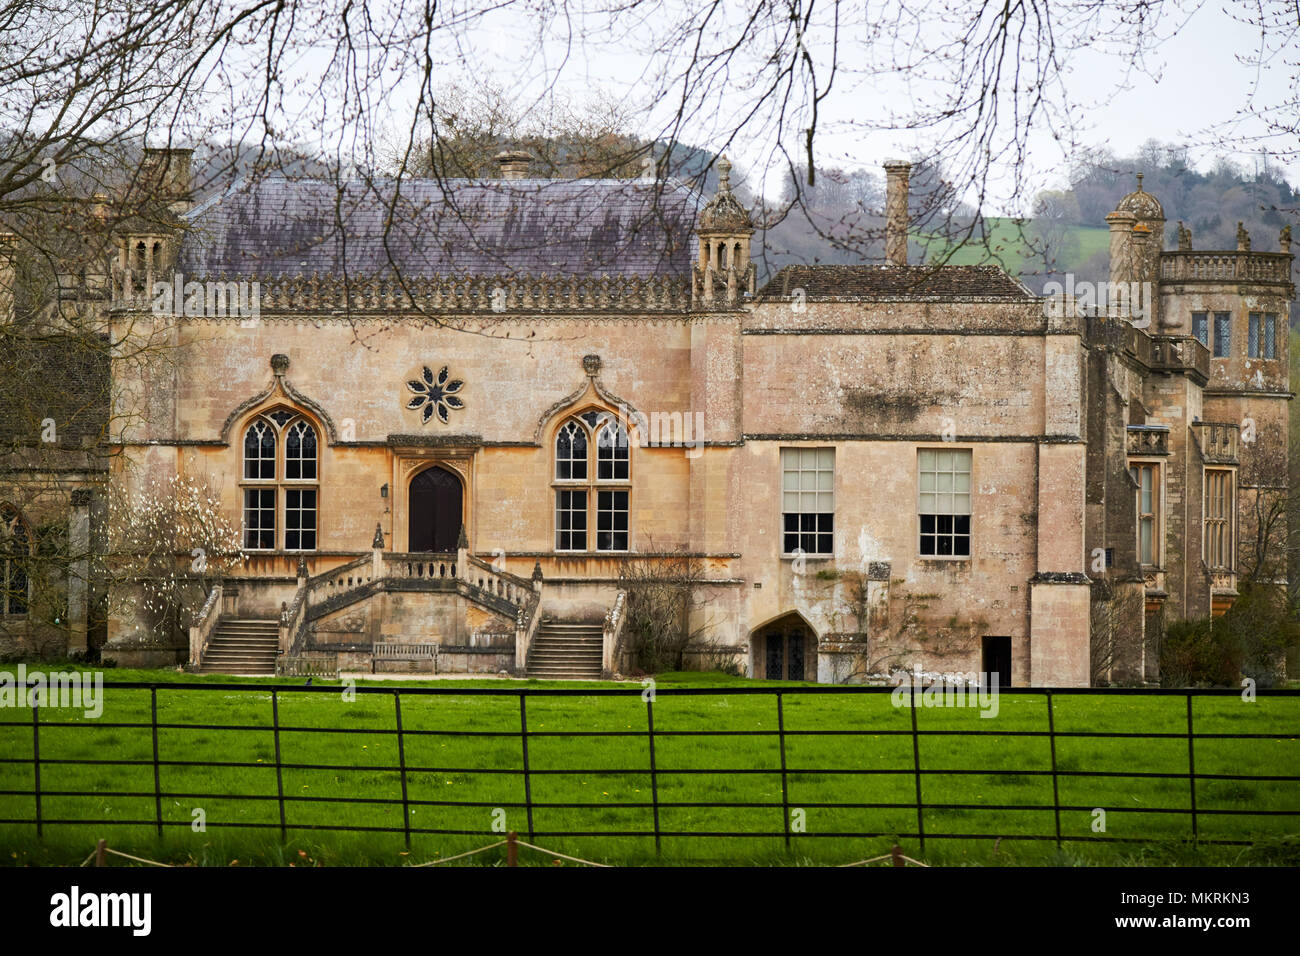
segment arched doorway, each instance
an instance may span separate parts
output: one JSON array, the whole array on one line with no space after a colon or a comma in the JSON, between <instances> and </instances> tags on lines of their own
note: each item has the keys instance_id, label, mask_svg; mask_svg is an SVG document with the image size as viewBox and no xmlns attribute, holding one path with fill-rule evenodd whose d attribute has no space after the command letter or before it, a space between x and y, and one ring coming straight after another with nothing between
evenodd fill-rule
<instances>
[{"instance_id":1,"label":"arched doorway","mask_svg":"<svg viewBox=\"0 0 1300 956\"><path fill-rule=\"evenodd\" d=\"M434 466L420 473L411 481L409 497L409 526L408 547L411 552L430 552L449 553L457 550L461 530L463 489L460 480L446 469Z\"/></svg>"},{"instance_id":2,"label":"arched doorway","mask_svg":"<svg viewBox=\"0 0 1300 956\"><path fill-rule=\"evenodd\" d=\"M817 680L817 642L813 629L797 614L791 613L769 623L754 632L755 676L762 679L779 680Z\"/></svg>"}]
</instances>

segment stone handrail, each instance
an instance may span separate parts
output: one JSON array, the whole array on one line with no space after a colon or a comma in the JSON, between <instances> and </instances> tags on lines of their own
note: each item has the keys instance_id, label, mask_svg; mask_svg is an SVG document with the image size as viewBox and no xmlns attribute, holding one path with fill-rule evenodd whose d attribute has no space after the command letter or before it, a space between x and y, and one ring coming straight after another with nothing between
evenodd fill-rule
<instances>
[{"instance_id":1,"label":"stone handrail","mask_svg":"<svg viewBox=\"0 0 1300 956\"><path fill-rule=\"evenodd\" d=\"M1161 279L1177 281L1245 281L1291 283L1291 258L1290 254L1241 251L1183 251L1163 251L1160 264Z\"/></svg>"},{"instance_id":2,"label":"stone handrail","mask_svg":"<svg viewBox=\"0 0 1300 956\"><path fill-rule=\"evenodd\" d=\"M385 578L417 580L433 580L442 579L453 581L461 577L457 553L419 552L384 552L382 556L383 574Z\"/></svg>"},{"instance_id":3,"label":"stone handrail","mask_svg":"<svg viewBox=\"0 0 1300 956\"><path fill-rule=\"evenodd\" d=\"M530 596L534 590L532 582L526 579L494 567L491 563L472 555L467 555L466 567L464 576L470 584L497 596L502 597L514 604L522 604L526 596Z\"/></svg>"},{"instance_id":4,"label":"stone handrail","mask_svg":"<svg viewBox=\"0 0 1300 956\"><path fill-rule=\"evenodd\" d=\"M690 309L692 285L687 277L619 275L598 277L577 275L413 276L337 276L315 273L308 275L267 276L257 275L186 275L186 282L247 287L261 311L305 311L328 312L411 310L445 312L579 312L586 311L681 312ZM125 271L115 285L115 308L149 308L151 302L141 284ZM235 314L221 317L240 318Z\"/></svg>"},{"instance_id":5,"label":"stone handrail","mask_svg":"<svg viewBox=\"0 0 1300 956\"><path fill-rule=\"evenodd\" d=\"M370 568L372 561L370 552L366 552L349 562L308 578L307 585L313 591L352 586L351 580L365 574Z\"/></svg>"},{"instance_id":6,"label":"stone handrail","mask_svg":"<svg viewBox=\"0 0 1300 956\"><path fill-rule=\"evenodd\" d=\"M516 620L515 645L515 669L521 673L526 671L528 653L539 626L542 616L540 612L541 604L540 581L538 581L538 588L531 599L518 609Z\"/></svg>"},{"instance_id":7,"label":"stone handrail","mask_svg":"<svg viewBox=\"0 0 1300 956\"><path fill-rule=\"evenodd\" d=\"M1126 428L1126 452L1130 455L1169 455L1169 429L1165 427L1132 426Z\"/></svg>"},{"instance_id":8,"label":"stone handrail","mask_svg":"<svg viewBox=\"0 0 1300 956\"><path fill-rule=\"evenodd\" d=\"M1191 427L1198 443L1201 454L1207 463L1222 464L1238 464L1239 431L1241 427L1236 423L1210 422L1194 422Z\"/></svg>"},{"instance_id":9,"label":"stone handrail","mask_svg":"<svg viewBox=\"0 0 1300 956\"><path fill-rule=\"evenodd\" d=\"M1210 352L1198 339L1188 336L1157 336L1152 339L1149 367L1161 371L1175 371L1194 370L1208 380L1210 373Z\"/></svg>"},{"instance_id":10,"label":"stone handrail","mask_svg":"<svg viewBox=\"0 0 1300 956\"><path fill-rule=\"evenodd\" d=\"M193 665L199 665L221 614L223 586L218 583L210 591L205 602L189 628L189 662Z\"/></svg>"},{"instance_id":11,"label":"stone handrail","mask_svg":"<svg viewBox=\"0 0 1300 956\"><path fill-rule=\"evenodd\" d=\"M621 590L617 593L614 603L606 614L602 631L602 670L612 673L616 670L615 661L626 618L624 611L627 597L627 591Z\"/></svg>"},{"instance_id":12,"label":"stone handrail","mask_svg":"<svg viewBox=\"0 0 1300 956\"><path fill-rule=\"evenodd\" d=\"M298 587L291 604L281 613L279 625L279 654L286 657L296 655L299 651L305 631L309 591L309 584Z\"/></svg>"}]
</instances>

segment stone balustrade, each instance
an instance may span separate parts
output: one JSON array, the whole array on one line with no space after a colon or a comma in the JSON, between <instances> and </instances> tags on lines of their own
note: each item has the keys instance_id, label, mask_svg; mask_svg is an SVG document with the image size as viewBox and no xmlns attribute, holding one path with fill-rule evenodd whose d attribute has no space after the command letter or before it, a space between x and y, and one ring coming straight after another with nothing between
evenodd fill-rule
<instances>
[{"instance_id":1,"label":"stone balustrade","mask_svg":"<svg viewBox=\"0 0 1300 956\"><path fill-rule=\"evenodd\" d=\"M1160 264L1160 276L1162 281L1208 282L1238 282L1291 283L1291 256L1285 253L1273 253L1238 251L1203 251L1182 250L1162 252Z\"/></svg>"},{"instance_id":2,"label":"stone balustrade","mask_svg":"<svg viewBox=\"0 0 1300 956\"><path fill-rule=\"evenodd\" d=\"M1209 422L1194 422L1191 427L1197 441L1202 456L1207 464L1239 464L1239 440L1240 426L1235 423Z\"/></svg>"},{"instance_id":3,"label":"stone balustrade","mask_svg":"<svg viewBox=\"0 0 1300 956\"><path fill-rule=\"evenodd\" d=\"M223 287L248 286L260 312L318 312L335 313L407 311L453 313L685 312L691 307L692 281L682 276L462 276L327 276L316 273L309 275L264 276L255 274L232 276L184 276L184 282ZM143 285L126 270L116 280L113 299L116 308L147 309L153 304Z\"/></svg>"},{"instance_id":4,"label":"stone balustrade","mask_svg":"<svg viewBox=\"0 0 1300 956\"><path fill-rule=\"evenodd\" d=\"M1152 370L1164 372L1195 372L1208 382L1210 371L1210 352L1199 340L1189 336L1156 336L1151 339L1149 365Z\"/></svg>"},{"instance_id":5,"label":"stone balustrade","mask_svg":"<svg viewBox=\"0 0 1300 956\"><path fill-rule=\"evenodd\" d=\"M1145 456L1152 455L1169 455L1169 428L1162 426L1152 426L1132 425L1127 427L1126 444L1126 450L1129 455Z\"/></svg>"}]
</instances>

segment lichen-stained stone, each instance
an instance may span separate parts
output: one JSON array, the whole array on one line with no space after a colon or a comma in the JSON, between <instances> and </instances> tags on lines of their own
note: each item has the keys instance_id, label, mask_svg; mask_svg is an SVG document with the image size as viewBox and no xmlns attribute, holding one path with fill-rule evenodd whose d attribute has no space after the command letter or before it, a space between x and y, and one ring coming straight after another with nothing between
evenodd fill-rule
<instances>
[{"instance_id":1,"label":"lichen-stained stone","mask_svg":"<svg viewBox=\"0 0 1300 956\"><path fill-rule=\"evenodd\" d=\"M906 262L906 168L891 164L890 265L785 266L759 286L750 247L754 224L724 175L709 201L676 183L532 180L517 156L502 180L411 184L398 217L396 271L384 250L383 198L349 186L339 233L329 187L313 182L250 184L189 209L186 229L159 240L157 258L137 259L134 234L104 271L118 296L104 307L122 338L159 344L159 361L115 365L110 432L122 452L105 480L133 490L178 473L206 480L231 516L245 521L250 491L269 491L273 547L248 551L231 613L276 619L299 595L299 558L287 534L302 523L302 492L315 495L306 593L332 601L303 628L307 647L362 666L374 641L438 641L452 670L521 669L533 606L550 622L611 622L627 562L672 553L692 555L703 574L687 666L723 666L751 676L866 681L914 671L964 675L1004 666L1012 683L1057 686L1158 680L1158 627L1229 606L1253 522L1255 485L1285 466L1288 404L1286 316L1293 296L1289 236L1280 251L1163 249L1164 206L1139 186L1109 217L1112 287L1141 287L1145 314L1117 315L1035 295L1001 269ZM249 283L256 314L155 315L126 294L156 274L187 282ZM1223 567L1207 567L1207 470L1230 473L1232 547ZM274 422L273 475L249 477L244 440L254 422ZM289 476L285 444L296 422L315 435L313 474ZM123 648L141 623L119 616L108 632ZM436 560L409 549L435 538L447 544ZM1278 320L1269 355L1261 337L1269 316ZM426 502L411 487L442 489Z\"/></svg>"}]
</instances>

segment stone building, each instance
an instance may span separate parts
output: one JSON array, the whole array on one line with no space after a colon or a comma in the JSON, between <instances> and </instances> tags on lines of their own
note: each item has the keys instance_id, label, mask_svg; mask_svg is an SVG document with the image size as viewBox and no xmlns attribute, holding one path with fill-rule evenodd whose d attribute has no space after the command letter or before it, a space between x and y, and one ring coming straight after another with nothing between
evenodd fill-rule
<instances>
[{"instance_id":1,"label":"stone building","mask_svg":"<svg viewBox=\"0 0 1300 956\"><path fill-rule=\"evenodd\" d=\"M499 180L403 183L401 190L270 179L193 204L186 151L161 151L167 217L119 234L115 257L77 293L100 304L121 337L164 342L169 360L113 381L113 477L126 488L180 473L205 483L242 527L245 560L200 611L186 645L145 639L147 620L116 614L105 653L124 663L184 662L227 671L335 662L345 669L418 665L448 671L597 675L622 670L627 564L685 555L699 570L695 665L728 664L753 677L856 681L905 669L998 672L1004 684L1066 686L1156 678L1158 633L1166 620L1223 611L1231 602L1265 461L1286 453L1289 235L1280 252L1194 251L1186 233L1166 252L1162 206L1139 186L1111 214L1111 288L1136 292L1119 316L1078 292L1044 300L998 268L908 264L908 166L888 165L886 266L787 266L758 289L749 246L754 229L721 161L718 191L706 201L672 181L531 180L526 156L503 153Z\"/></svg>"}]
</instances>

